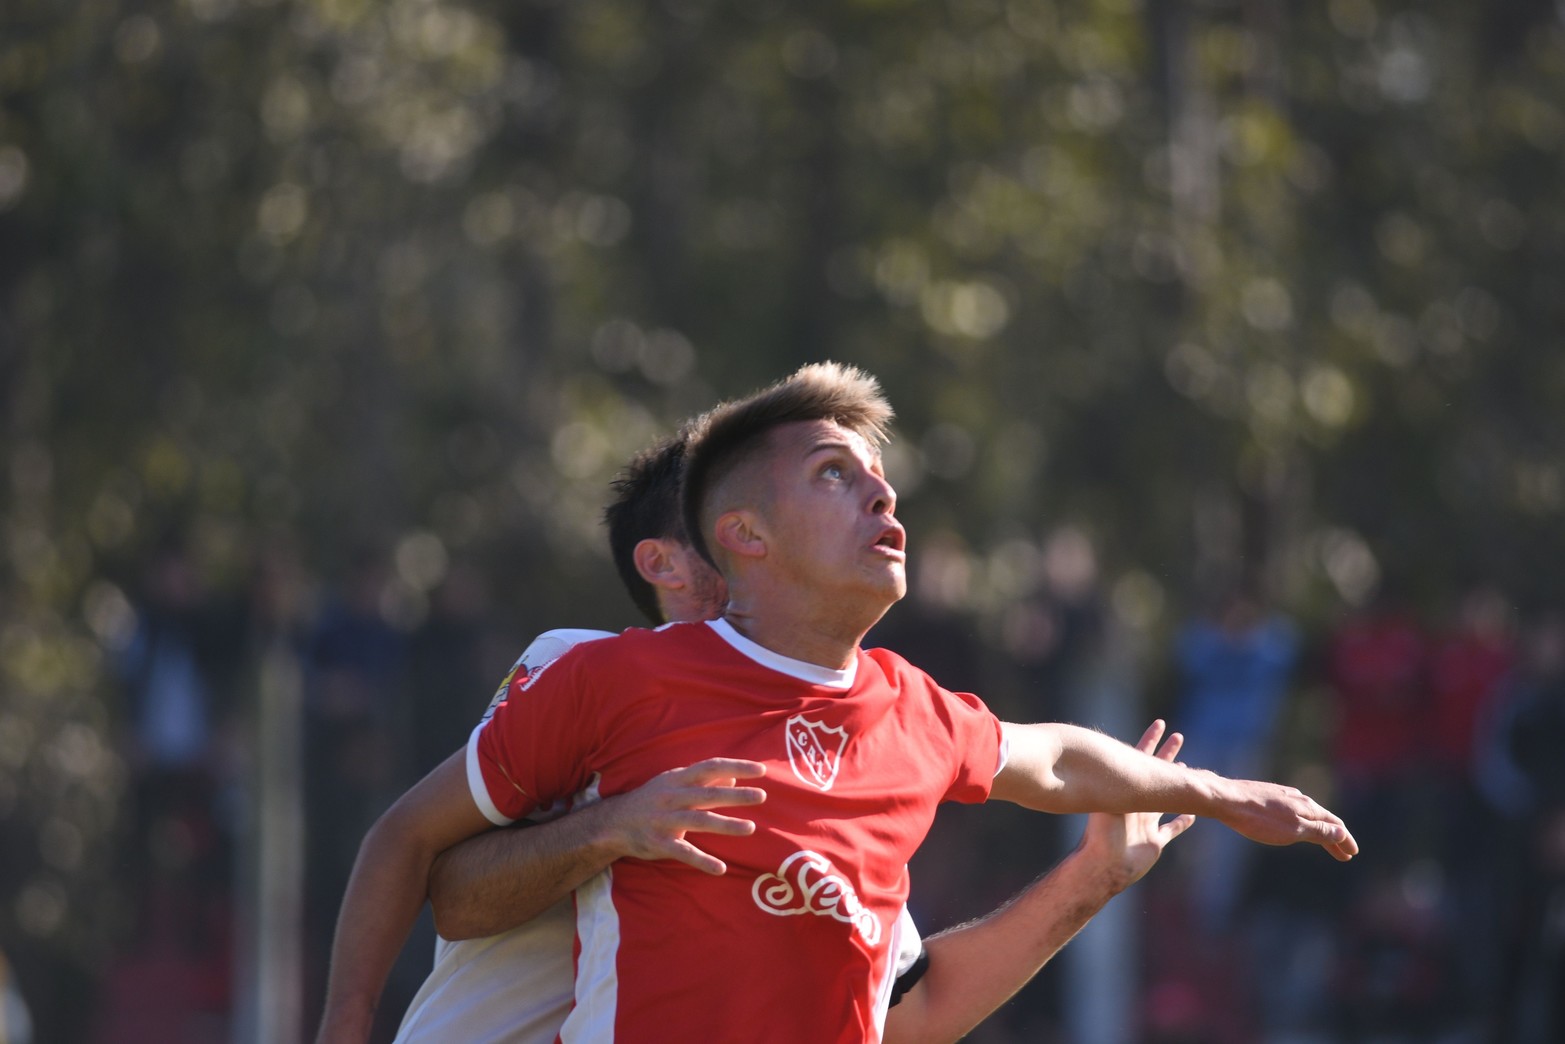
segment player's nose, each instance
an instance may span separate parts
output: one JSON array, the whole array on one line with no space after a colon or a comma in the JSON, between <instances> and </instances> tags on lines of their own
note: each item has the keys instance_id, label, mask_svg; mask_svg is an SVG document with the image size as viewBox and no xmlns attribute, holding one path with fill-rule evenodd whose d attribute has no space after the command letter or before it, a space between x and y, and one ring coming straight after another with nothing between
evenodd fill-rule
<instances>
[{"instance_id":1,"label":"player's nose","mask_svg":"<svg viewBox=\"0 0 1565 1044\"><path fill-rule=\"evenodd\" d=\"M872 482L869 506L869 510L872 515L894 515L897 499L896 491L884 477L871 472L870 477Z\"/></svg>"}]
</instances>

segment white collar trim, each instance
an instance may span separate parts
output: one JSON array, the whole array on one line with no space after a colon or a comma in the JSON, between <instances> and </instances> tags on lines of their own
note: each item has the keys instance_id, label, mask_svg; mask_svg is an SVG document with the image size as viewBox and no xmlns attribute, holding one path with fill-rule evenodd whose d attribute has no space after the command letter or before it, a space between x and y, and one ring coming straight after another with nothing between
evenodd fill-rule
<instances>
[{"instance_id":1,"label":"white collar trim","mask_svg":"<svg viewBox=\"0 0 1565 1044\"><path fill-rule=\"evenodd\" d=\"M758 644L742 635L725 619L707 621L707 625L734 649L759 665L808 683L831 688L846 690L852 687L856 676L857 658L844 670L837 670L783 656Z\"/></svg>"}]
</instances>

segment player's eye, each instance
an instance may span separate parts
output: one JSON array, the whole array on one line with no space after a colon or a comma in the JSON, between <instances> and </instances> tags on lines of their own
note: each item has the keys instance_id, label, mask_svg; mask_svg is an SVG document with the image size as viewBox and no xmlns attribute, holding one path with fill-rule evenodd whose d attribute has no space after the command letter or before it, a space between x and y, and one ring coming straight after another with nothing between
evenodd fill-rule
<instances>
[{"instance_id":1,"label":"player's eye","mask_svg":"<svg viewBox=\"0 0 1565 1044\"><path fill-rule=\"evenodd\" d=\"M831 463L824 466L821 471L821 476L835 480L839 480L845 477L845 473L841 465L835 463Z\"/></svg>"}]
</instances>

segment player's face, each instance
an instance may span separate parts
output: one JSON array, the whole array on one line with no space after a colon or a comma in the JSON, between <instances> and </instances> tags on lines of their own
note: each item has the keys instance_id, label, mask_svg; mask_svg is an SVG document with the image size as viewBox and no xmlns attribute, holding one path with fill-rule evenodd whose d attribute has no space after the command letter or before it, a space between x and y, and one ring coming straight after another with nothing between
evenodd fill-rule
<instances>
[{"instance_id":1,"label":"player's face","mask_svg":"<svg viewBox=\"0 0 1565 1044\"><path fill-rule=\"evenodd\" d=\"M773 433L770 460L773 496L763 511L768 538L768 557L791 578L819 592L881 600L883 609L905 595L905 533L895 518L896 493L886 479L879 453L859 435L828 420L786 424Z\"/></svg>"}]
</instances>

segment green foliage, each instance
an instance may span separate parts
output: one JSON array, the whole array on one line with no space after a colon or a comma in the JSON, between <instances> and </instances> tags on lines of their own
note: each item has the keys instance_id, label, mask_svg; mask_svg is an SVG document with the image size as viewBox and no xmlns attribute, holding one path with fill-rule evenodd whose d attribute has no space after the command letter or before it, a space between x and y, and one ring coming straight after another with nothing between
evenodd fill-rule
<instances>
[{"instance_id":1,"label":"green foliage","mask_svg":"<svg viewBox=\"0 0 1565 1044\"><path fill-rule=\"evenodd\" d=\"M24 886L63 896L105 832L118 767L112 757L52 757L62 742L104 746L109 716L101 654L141 562L170 531L187 535L212 580L241 590L259 547L285 539L328 581L357 546L418 546L481 565L517 627L632 622L605 563L596 512L617 463L685 414L825 356L859 363L882 376L900 413L901 441L890 456L914 540L952 533L972 567L954 597L993 622L1042 581L1042 544L1064 526L1089 536L1121 611L1153 628L1205 586L1256 576L1293 609L1321 618L1366 597L1383 573L1436 600L1480 576L1537 599L1561 584L1565 294L1565 29L1551 6L1332 0L1324 5L956 0L786 4L773 0L92 0L77 5L15 0L0 13L0 362L5 455L0 615L0 806L41 833L74 822L79 843L47 845ZM414 616L435 571L400 576ZM65 914L23 926L51 938L65 931Z\"/></svg>"}]
</instances>

